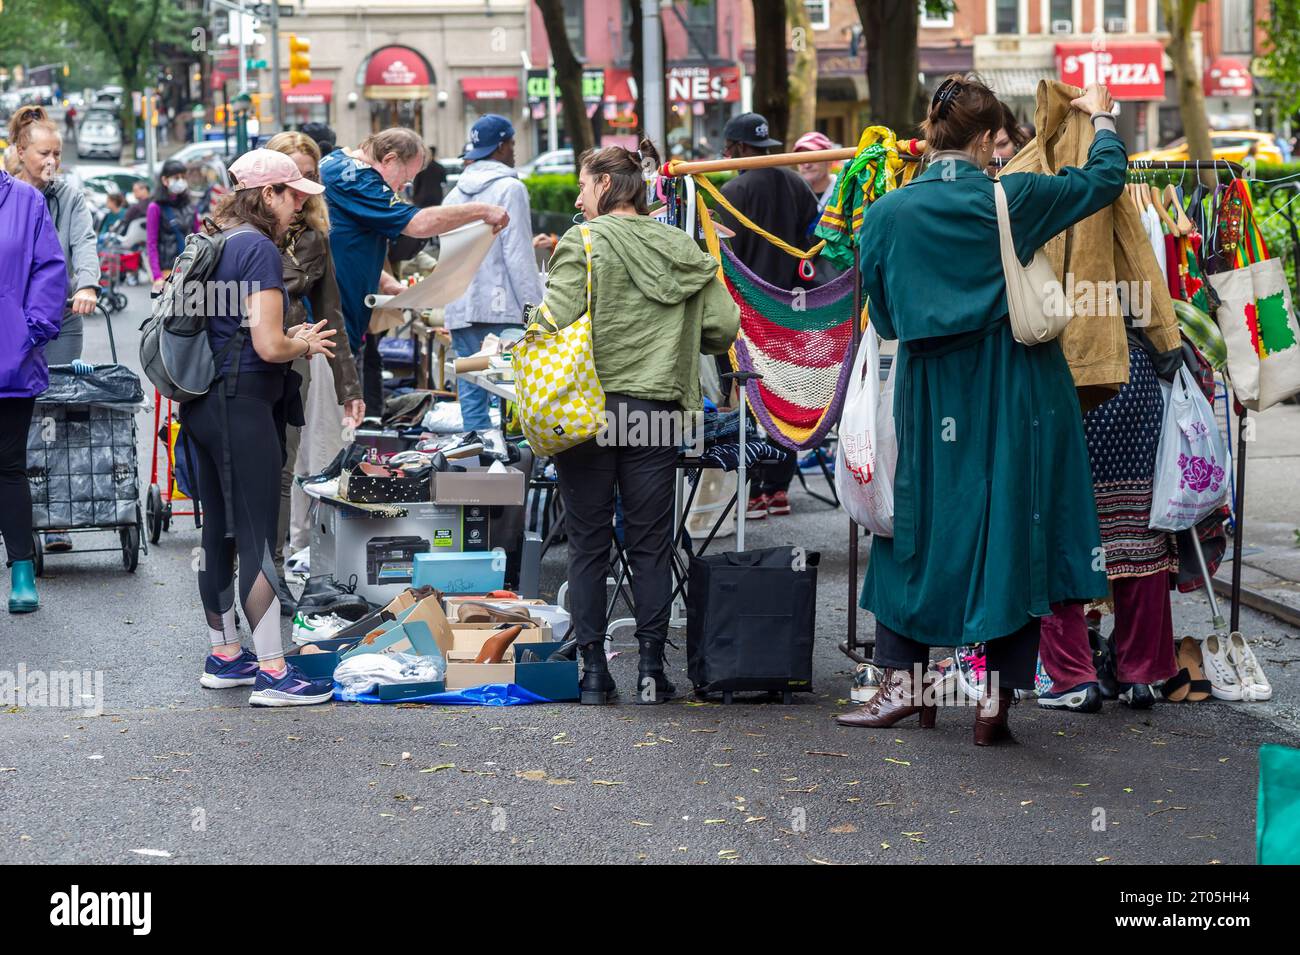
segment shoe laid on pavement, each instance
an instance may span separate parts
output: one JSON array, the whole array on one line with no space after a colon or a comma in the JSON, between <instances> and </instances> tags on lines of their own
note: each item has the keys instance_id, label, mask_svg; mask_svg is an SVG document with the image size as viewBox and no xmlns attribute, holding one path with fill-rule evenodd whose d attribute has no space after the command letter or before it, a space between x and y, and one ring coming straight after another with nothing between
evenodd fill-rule
<instances>
[{"instance_id":1,"label":"shoe laid on pavement","mask_svg":"<svg viewBox=\"0 0 1300 955\"><path fill-rule=\"evenodd\" d=\"M760 494L749 499L746 509L746 519L751 520L758 520L766 518L768 511L768 496Z\"/></svg>"},{"instance_id":2,"label":"shoe laid on pavement","mask_svg":"<svg viewBox=\"0 0 1300 955\"><path fill-rule=\"evenodd\" d=\"M1102 709L1102 698L1099 685L1095 682L1088 682L1065 691L1038 693L1038 705L1043 708L1082 713L1096 713Z\"/></svg>"},{"instance_id":3,"label":"shoe laid on pavement","mask_svg":"<svg viewBox=\"0 0 1300 955\"><path fill-rule=\"evenodd\" d=\"M44 550L49 553L59 553L68 552L73 550L73 543L70 533L61 532L49 532L44 535Z\"/></svg>"},{"instance_id":4,"label":"shoe laid on pavement","mask_svg":"<svg viewBox=\"0 0 1300 955\"><path fill-rule=\"evenodd\" d=\"M218 689L249 685L254 685L258 671L258 661L255 654L244 647L238 657L231 660L227 660L212 654L207 656L204 672L200 679L201 685L206 688Z\"/></svg>"},{"instance_id":5,"label":"shoe laid on pavement","mask_svg":"<svg viewBox=\"0 0 1300 955\"><path fill-rule=\"evenodd\" d=\"M1227 701L1240 701L1244 698L1241 678L1229 657L1227 639L1217 634L1211 634L1202 641L1202 658L1205 675L1209 678L1211 685L1211 693L1214 698Z\"/></svg>"},{"instance_id":6,"label":"shoe laid on pavement","mask_svg":"<svg viewBox=\"0 0 1300 955\"><path fill-rule=\"evenodd\" d=\"M775 516L782 516L791 514L791 508L788 499L788 494L784 491L778 491L768 497L768 513Z\"/></svg>"},{"instance_id":7,"label":"shoe laid on pavement","mask_svg":"<svg viewBox=\"0 0 1300 955\"><path fill-rule=\"evenodd\" d=\"M1154 692L1149 685L1140 683L1120 683L1118 699L1132 709L1146 710L1152 707L1156 700Z\"/></svg>"},{"instance_id":8,"label":"shoe laid on pavement","mask_svg":"<svg viewBox=\"0 0 1300 955\"><path fill-rule=\"evenodd\" d=\"M309 680L290 663L286 663L285 671L277 675L261 669L257 670L254 689L249 698L250 705L258 706L281 707L318 704L329 701L333 694L333 680Z\"/></svg>"},{"instance_id":9,"label":"shoe laid on pavement","mask_svg":"<svg viewBox=\"0 0 1300 955\"><path fill-rule=\"evenodd\" d=\"M292 641L299 646L330 639L340 631L350 626L354 622L336 614L306 615L299 612L294 617L291 633Z\"/></svg>"},{"instance_id":10,"label":"shoe laid on pavement","mask_svg":"<svg viewBox=\"0 0 1300 955\"><path fill-rule=\"evenodd\" d=\"M1262 702L1271 699L1273 691L1270 683L1249 644L1239 631L1233 631L1228 637L1228 659L1238 674L1242 689L1242 699L1247 701Z\"/></svg>"}]
</instances>

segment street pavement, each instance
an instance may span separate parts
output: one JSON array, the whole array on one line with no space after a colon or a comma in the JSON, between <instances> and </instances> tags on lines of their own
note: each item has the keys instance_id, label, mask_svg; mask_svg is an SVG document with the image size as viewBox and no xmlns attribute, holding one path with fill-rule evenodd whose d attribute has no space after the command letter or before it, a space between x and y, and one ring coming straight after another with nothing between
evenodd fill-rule
<instances>
[{"instance_id":1,"label":"street pavement","mask_svg":"<svg viewBox=\"0 0 1300 955\"><path fill-rule=\"evenodd\" d=\"M1011 713L1018 745L978 750L971 744L972 709L942 709L934 731L921 732L914 722L881 732L839 728L832 718L847 709L852 663L839 651L850 601L846 517L796 490L793 515L749 524L748 547L798 545L821 553L813 690L788 707L756 697L729 706L686 699L656 707L548 705L503 708L347 705L261 711L246 706L247 688L214 692L198 686L207 640L190 561L199 538L189 518L179 518L129 575L115 553L84 553L95 538L79 536L77 552L49 557L39 613L26 617L0 616L0 672L92 670L102 674L104 714L33 706L0 708L0 862L464 862L853 863L857 862L1250 863L1254 857L1257 750L1266 741L1297 745L1300 642L1294 629L1247 609L1241 627L1258 647L1278 694L1271 704L1161 704L1144 713L1110 702L1098 716L1065 715L1022 704ZM121 359L133 367L148 290L130 289L131 309L114 319ZM1210 615L1204 595L1174 595L1176 633L1209 633ZM635 683L635 648L624 631L611 667L627 697ZM87 360L108 360L104 321L87 320ZM562 546L544 562L544 592L551 597L565 577ZM683 634L668 654L672 679L687 689ZM148 484L150 413L139 416L142 487ZM1297 521L1293 494L1271 505ZM1277 409L1279 426L1296 408Z\"/></svg>"}]
</instances>

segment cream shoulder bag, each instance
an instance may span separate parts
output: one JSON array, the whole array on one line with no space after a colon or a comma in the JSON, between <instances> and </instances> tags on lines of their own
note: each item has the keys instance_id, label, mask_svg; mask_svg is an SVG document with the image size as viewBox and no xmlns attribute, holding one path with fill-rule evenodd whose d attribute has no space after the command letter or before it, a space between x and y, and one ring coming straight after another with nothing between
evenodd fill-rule
<instances>
[{"instance_id":1,"label":"cream shoulder bag","mask_svg":"<svg viewBox=\"0 0 1300 955\"><path fill-rule=\"evenodd\" d=\"M1008 206L1003 185L994 179L994 190L998 224L1000 248L1011 328L1015 339L1020 343L1031 346L1049 341L1058 337L1073 317L1073 309L1043 249L1038 249L1029 265L1022 266L1016 255L1010 225Z\"/></svg>"}]
</instances>

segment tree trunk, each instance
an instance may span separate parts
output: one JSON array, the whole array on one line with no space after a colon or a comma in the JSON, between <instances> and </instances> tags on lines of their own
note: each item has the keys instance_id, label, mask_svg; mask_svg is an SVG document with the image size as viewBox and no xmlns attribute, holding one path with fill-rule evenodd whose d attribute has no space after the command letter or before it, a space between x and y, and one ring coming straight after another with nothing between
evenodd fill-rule
<instances>
[{"instance_id":1,"label":"tree trunk","mask_svg":"<svg viewBox=\"0 0 1300 955\"><path fill-rule=\"evenodd\" d=\"M563 108L567 133L576 158L595 144L592 128L582 96L582 68L574 53L565 29L562 0L535 0L541 13L554 65L558 90Z\"/></svg>"},{"instance_id":2,"label":"tree trunk","mask_svg":"<svg viewBox=\"0 0 1300 955\"><path fill-rule=\"evenodd\" d=\"M867 61L866 65L872 121L890 128L900 137L913 135L921 114L921 94L918 78L918 31L919 7L915 0L855 0L861 22Z\"/></svg>"},{"instance_id":3,"label":"tree trunk","mask_svg":"<svg viewBox=\"0 0 1300 955\"><path fill-rule=\"evenodd\" d=\"M789 80L790 119L788 124L792 139L815 129L818 63L813 31L804 0L786 0L786 9L791 25L792 41L791 45L795 55L793 67Z\"/></svg>"},{"instance_id":4,"label":"tree trunk","mask_svg":"<svg viewBox=\"0 0 1300 955\"><path fill-rule=\"evenodd\" d=\"M768 122L770 136L784 142L789 121L790 95L786 45L787 39L786 0L753 0L755 41L755 61L752 98L754 111L764 116Z\"/></svg>"},{"instance_id":5,"label":"tree trunk","mask_svg":"<svg viewBox=\"0 0 1300 955\"><path fill-rule=\"evenodd\" d=\"M1188 148L1188 158L1192 160L1209 160L1214 158L1211 143L1200 72L1193 59L1192 35L1195 12L1202 0L1161 0L1170 34L1168 50L1173 66L1181 117ZM1217 175L1202 176L1203 182L1214 183Z\"/></svg>"},{"instance_id":6,"label":"tree trunk","mask_svg":"<svg viewBox=\"0 0 1300 955\"><path fill-rule=\"evenodd\" d=\"M643 17L639 0L625 0L630 5L631 15L630 31L631 51L630 69L636 84L636 93L634 110L637 116L638 130L645 130L645 102ZM663 148L661 143L658 148Z\"/></svg>"}]
</instances>

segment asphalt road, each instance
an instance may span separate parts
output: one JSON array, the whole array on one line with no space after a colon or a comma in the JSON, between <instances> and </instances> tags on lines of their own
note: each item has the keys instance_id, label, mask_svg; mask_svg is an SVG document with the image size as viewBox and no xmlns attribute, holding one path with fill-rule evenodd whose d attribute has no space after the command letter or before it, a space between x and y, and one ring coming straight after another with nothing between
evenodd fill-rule
<instances>
[{"instance_id":1,"label":"asphalt road","mask_svg":"<svg viewBox=\"0 0 1300 955\"><path fill-rule=\"evenodd\" d=\"M0 709L0 862L695 862L859 862L1246 863L1253 860L1257 746L1270 741L1297 745L1293 666L1300 640L1269 619L1245 610L1242 629L1268 642L1262 655L1279 691L1275 704L1162 704L1142 714L1111 703L1097 716L1070 716L1021 705L1011 714L1019 745L983 750L972 747L970 709L943 710L934 732L907 725L879 732L838 728L831 718L848 706L850 663L838 650L849 604L844 516L797 493L793 516L751 525L749 547L794 544L822 551L814 688L790 707L764 702L598 707L551 705L499 709L345 705L266 711L246 706L246 690L208 691L198 685L207 640L189 560L198 535L181 518L129 575L115 554L76 553L50 558L38 614L0 618L0 671L99 671L103 680L104 715L32 706ZM132 290L132 311L115 321L122 357L132 365L147 292ZM1175 623L1180 632L1205 633L1209 617L1204 597L1176 596ZM107 360L103 320L87 321L87 359ZM635 682L635 649L627 646L611 667L625 690ZM563 548L556 548L545 564L546 587L551 593L564 578ZM684 650L669 650L672 673L686 687ZM142 448L153 418L140 416ZM148 453L142 450L141 481L148 482Z\"/></svg>"}]
</instances>

